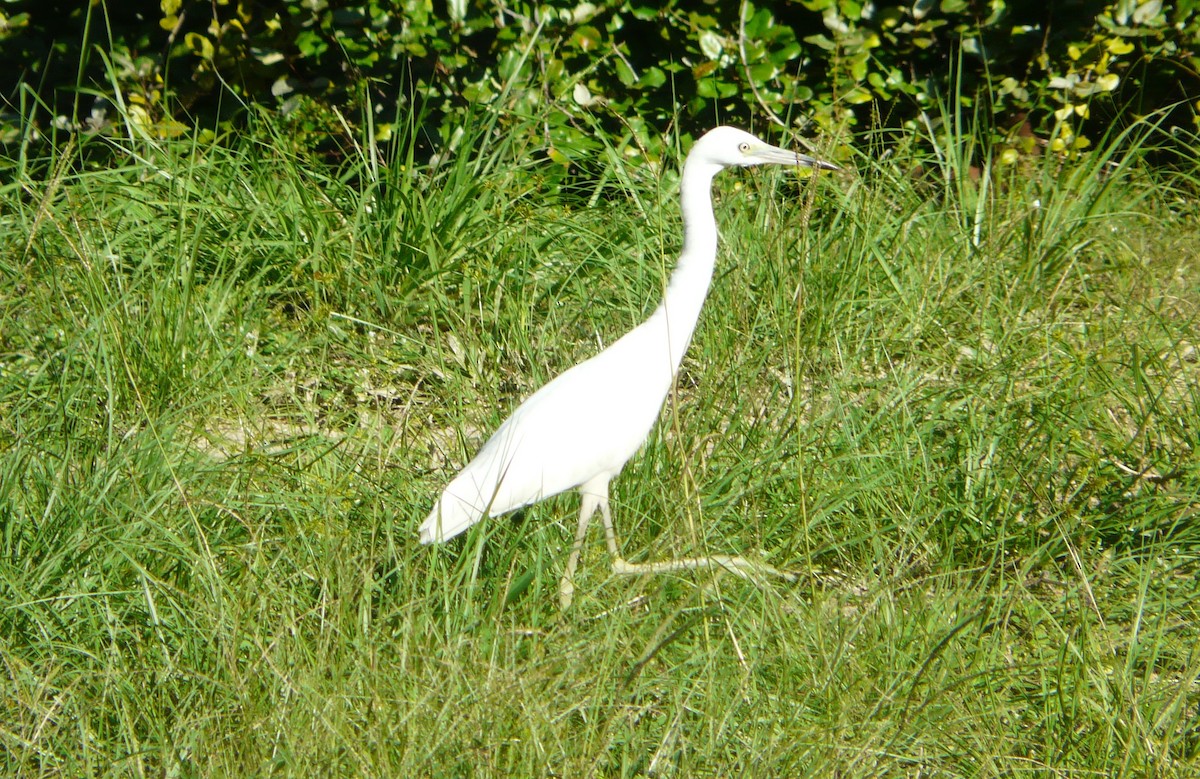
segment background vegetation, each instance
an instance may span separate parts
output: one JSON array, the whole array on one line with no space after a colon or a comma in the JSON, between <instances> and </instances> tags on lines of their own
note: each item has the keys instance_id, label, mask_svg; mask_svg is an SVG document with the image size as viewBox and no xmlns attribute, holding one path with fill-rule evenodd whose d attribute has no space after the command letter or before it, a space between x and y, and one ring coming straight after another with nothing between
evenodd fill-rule
<instances>
[{"instance_id":1,"label":"background vegetation","mask_svg":"<svg viewBox=\"0 0 1200 779\"><path fill-rule=\"evenodd\" d=\"M523 128L540 135L544 152L558 163L587 164L601 149L595 131L628 139L631 153L661 157L660 129L678 120L687 134L724 122L746 124L760 120L803 130L840 132L848 128L916 128L938 105L955 99L989 119L977 129L1023 154L1048 145L1059 151L1085 148L1112 124L1166 110L1168 125L1196 131L1200 88L1200 4L1193 0L1076 0L1048 3L1032 0L917 0L913 3L806 0L779 4L680 2L646 5L635 0L525 2L397 0L281 0L271 3L195 0L163 0L159 3L52 3L0 15L0 70L8 74L0 136L8 141L54 131L117 132L126 120L154 136L176 135L192 125L211 129L249 104L280 109L293 117L293 139L330 148L354 141L351 124L382 140L419 113L425 156L457 147L468 114L495 111L504 129Z\"/></svg>"},{"instance_id":2,"label":"background vegetation","mask_svg":"<svg viewBox=\"0 0 1200 779\"><path fill-rule=\"evenodd\" d=\"M30 60L12 103L0 177L0 773L15 776L1149 776L1191 778L1200 770L1200 468L1195 457L1200 375L1198 153L1187 104L1138 116L1187 79L1124 87L1187 61L1191 6L1114 5L1102 10L1162 55L1098 57L1108 38L1064 65L1048 33L1046 73L1087 85L1115 72L1121 81L1057 118L1073 89L1027 86L1029 105L977 69L961 39L935 72L930 47L873 46L864 81L895 57L907 86L857 105L833 79L777 105L741 64L677 53L663 85L617 91L620 36L638 9L595 7L580 21L493 6L505 29L473 5L372 29L408 80L373 80L365 66L320 86L320 64L369 56L335 31L356 6L279 5L279 34L329 43L323 51L259 47L271 29L267 7L181 4L142 17L176 21L137 46L112 7L6 15L3 56L34 45L50 20L110 38L72 62L65 51ZM595 533L580 568L575 606L562 613L555 598L578 502L569 494L481 527L446 547L419 548L414 531L447 479L523 396L638 323L658 300L679 244L678 165L692 132L720 117L769 117L815 119L840 173L729 172L715 183L723 246L710 300L661 425L614 485L613 506L630 560L719 552L754 555L799 575L797 584L704 574L613 578ZM707 28L735 50L729 21L668 7L662 29L697 46ZM883 25L888 8L779 9L822 16L828 38ZM899 21L940 41L975 7L915 5ZM206 27L210 14L245 14L249 57L220 59L231 43ZM787 28L807 53L812 30L766 25L747 6L747 41ZM704 78L738 86L731 96L705 98L694 73L714 61ZM274 85L281 66L295 90L267 100L246 72ZM1028 134L1008 137L1002 106L1029 111ZM580 74L588 23L600 34L594 69ZM943 86L904 97L927 66ZM488 57L518 51L504 74ZM812 67L844 73L840 54ZM468 61L443 66L439 45ZM69 60L73 82L50 76Z\"/></svg>"}]
</instances>

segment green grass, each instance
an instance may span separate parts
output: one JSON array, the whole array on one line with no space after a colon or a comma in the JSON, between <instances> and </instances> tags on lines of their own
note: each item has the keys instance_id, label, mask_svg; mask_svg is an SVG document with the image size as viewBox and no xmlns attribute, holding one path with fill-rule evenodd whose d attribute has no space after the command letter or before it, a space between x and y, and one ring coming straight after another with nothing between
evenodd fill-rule
<instances>
[{"instance_id":1,"label":"green grass","mask_svg":"<svg viewBox=\"0 0 1200 779\"><path fill-rule=\"evenodd\" d=\"M89 167L88 148L60 148L61 158L5 161L0 207L0 772L15 776L1195 776L1200 767L1200 470L1196 462L1200 272L1195 158L1170 175L1147 167L1149 127L1114 139L1074 163L1039 157L975 181L966 170L980 155L960 138L940 139L937 156L900 143L882 158L844 157L846 172L811 179L779 171L722 174L716 189L724 245L710 299L663 423L614 485L613 504L626 555L635 560L714 552L751 554L799 574L798 584L699 573L643 578L611 577L598 531L583 556L574 607L561 613L555 598L578 503L572 494L482 526L444 548L419 548L415 529L444 483L523 396L634 325L656 304L679 241L673 160L659 174L610 156L601 188L560 197L535 159L537 132L468 135L464 153L429 171L401 158L373 174L367 149L338 173L304 161L263 122L225 146L129 142L117 166Z\"/></svg>"}]
</instances>

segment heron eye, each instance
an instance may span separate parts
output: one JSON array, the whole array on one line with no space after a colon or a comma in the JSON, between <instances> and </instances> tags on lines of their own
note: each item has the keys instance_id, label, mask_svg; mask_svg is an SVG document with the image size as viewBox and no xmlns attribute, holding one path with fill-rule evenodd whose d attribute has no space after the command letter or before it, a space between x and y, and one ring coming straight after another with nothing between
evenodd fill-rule
<instances>
[{"instance_id":1,"label":"heron eye","mask_svg":"<svg viewBox=\"0 0 1200 779\"><path fill-rule=\"evenodd\" d=\"M739 144L739 150L744 153L748 153L750 150L750 144L747 142L743 142Z\"/></svg>"}]
</instances>

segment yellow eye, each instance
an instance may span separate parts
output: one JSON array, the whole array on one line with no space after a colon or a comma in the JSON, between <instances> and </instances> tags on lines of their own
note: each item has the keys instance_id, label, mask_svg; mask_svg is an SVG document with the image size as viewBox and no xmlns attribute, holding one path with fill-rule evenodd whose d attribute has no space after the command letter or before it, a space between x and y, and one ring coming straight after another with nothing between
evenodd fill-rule
<instances>
[{"instance_id":1,"label":"yellow eye","mask_svg":"<svg viewBox=\"0 0 1200 779\"><path fill-rule=\"evenodd\" d=\"M739 144L739 150L744 153L748 153L751 149L751 145L747 142L743 142Z\"/></svg>"}]
</instances>

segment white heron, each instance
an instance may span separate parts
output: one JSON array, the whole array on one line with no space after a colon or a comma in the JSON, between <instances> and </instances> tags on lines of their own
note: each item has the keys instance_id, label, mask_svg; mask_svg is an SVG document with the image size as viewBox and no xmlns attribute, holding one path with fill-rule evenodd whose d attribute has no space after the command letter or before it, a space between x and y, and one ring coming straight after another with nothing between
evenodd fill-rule
<instances>
[{"instance_id":1,"label":"white heron","mask_svg":"<svg viewBox=\"0 0 1200 779\"><path fill-rule=\"evenodd\" d=\"M724 168L773 164L835 170L835 165L764 143L753 135L731 127L714 128L695 143L683 165L680 197L684 228L683 248L661 303L646 321L593 357L560 374L520 404L446 488L419 529L422 545L450 540L486 517L495 517L576 487L582 495L575 541L560 584L560 604L565 608L573 601L573 577L591 516L600 509L614 574L639 574L719 567L743 574L754 570L780 574L769 566L726 555L634 564L621 558L608 501L609 484L646 440L666 398L697 323L714 271L718 238L711 198L711 179Z\"/></svg>"}]
</instances>

